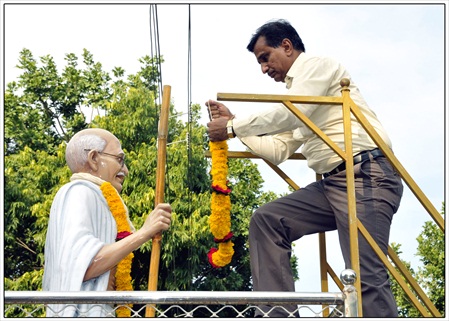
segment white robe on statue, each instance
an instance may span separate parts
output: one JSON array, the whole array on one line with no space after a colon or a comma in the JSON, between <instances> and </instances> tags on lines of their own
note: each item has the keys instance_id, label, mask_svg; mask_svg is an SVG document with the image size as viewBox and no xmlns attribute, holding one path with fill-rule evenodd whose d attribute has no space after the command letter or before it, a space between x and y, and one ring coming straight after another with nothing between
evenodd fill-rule
<instances>
[{"instance_id":1,"label":"white robe on statue","mask_svg":"<svg viewBox=\"0 0 449 321\"><path fill-rule=\"evenodd\" d=\"M95 256L104 245L115 242L117 230L115 221L110 211L106 201L98 185L86 180L77 179L63 186L56 195L51 208L45 247L45 263L43 281L43 291L107 291L109 276L109 271L93 279L83 282L84 276L88 267ZM116 316L112 306L103 304L52 304L47 307L47 316L72 317L82 316L89 317L95 317Z\"/></svg>"}]
</instances>

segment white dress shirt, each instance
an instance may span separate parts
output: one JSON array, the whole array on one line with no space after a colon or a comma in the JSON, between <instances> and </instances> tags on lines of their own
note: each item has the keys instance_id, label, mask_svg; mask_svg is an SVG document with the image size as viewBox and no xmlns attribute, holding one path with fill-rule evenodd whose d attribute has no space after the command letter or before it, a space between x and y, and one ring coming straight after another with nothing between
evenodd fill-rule
<instances>
[{"instance_id":1,"label":"white dress shirt","mask_svg":"<svg viewBox=\"0 0 449 321\"><path fill-rule=\"evenodd\" d=\"M306 157L309 167L319 174L325 173L330 171L341 163L342 159L302 122L283 105L279 104L274 107L240 119L237 114L233 122L233 128L236 135L247 146L251 152L264 158L277 165L286 160L302 146L301 153ZM391 142L383 127L372 110L368 106L355 83L351 79L350 75L342 65L329 58L311 56L301 53L288 72L285 81L288 90L287 95L313 96L334 96L341 97L340 79L345 78L350 79L350 96L386 143L391 149ZM342 105L326 105L294 104L303 113L333 141L344 150L344 139ZM377 147L373 141L353 116L352 118L353 148L354 155L362 151L373 149Z\"/></svg>"}]
</instances>

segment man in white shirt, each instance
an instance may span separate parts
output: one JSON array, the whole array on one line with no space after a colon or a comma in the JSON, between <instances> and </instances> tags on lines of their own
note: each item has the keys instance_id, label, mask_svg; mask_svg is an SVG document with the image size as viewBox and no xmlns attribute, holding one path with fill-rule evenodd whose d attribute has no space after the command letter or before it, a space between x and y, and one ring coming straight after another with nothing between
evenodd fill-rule
<instances>
[{"instance_id":1,"label":"man in white shirt","mask_svg":"<svg viewBox=\"0 0 449 321\"><path fill-rule=\"evenodd\" d=\"M251 219L249 233L251 266L254 291L294 291L294 281L290 265L291 243L305 235L338 229L340 243L346 267L350 268L349 233L348 226L345 165L339 156L282 104L247 117L234 116L226 106L210 99L206 104L210 107L212 121L207 124L210 141L219 141L237 137L254 153L276 164L283 162L301 147L301 152L306 158L309 167L319 174L323 174L324 178L286 196L269 203L256 210ZM341 96L340 79L345 78L351 79L349 88L351 97L390 148L391 141L374 113L368 106L346 69L333 59L306 55L304 45L296 31L286 20L270 21L260 27L252 37L247 49L255 55L263 73L267 74L277 82L286 82L289 95L320 96ZM402 180L359 123L353 118L352 123L357 216L384 252L387 253L391 221L399 206L403 190ZM397 317L397 307L390 288L388 273L380 260L363 237L359 237L359 243L363 312L363 317ZM335 143L344 150L342 106L294 104L302 112ZM280 309L271 312L269 316L278 317L286 316L285 312ZM270 306L261 306L261 310L268 311ZM296 306L286 306L292 312Z\"/></svg>"},{"instance_id":2,"label":"man in white shirt","mask_svg":"<svg viewBox=\"0 0 449 321\"><path fill-rule=\"evenodd\" d=\"M160 204L149 214L141 228L136 231L129 220L127 209L119 195L128 172L125 162L125 156L118 139L111 132L98 128L84 129L73 136L66 147L66 161L73 174L70 182L61 187L55 197L51 208L45 246L45 264L43 280L43 291L103 291L116 289L115 273L117 265L131 253L158 233L168 229L171 221L171 206L167 204ZM115 316L112 306L101 304L80 304L74 305L52 304L47 307L47 317L94 317ZM123 226L129 229L119 231Z\"/></svg>"}]
</instances>

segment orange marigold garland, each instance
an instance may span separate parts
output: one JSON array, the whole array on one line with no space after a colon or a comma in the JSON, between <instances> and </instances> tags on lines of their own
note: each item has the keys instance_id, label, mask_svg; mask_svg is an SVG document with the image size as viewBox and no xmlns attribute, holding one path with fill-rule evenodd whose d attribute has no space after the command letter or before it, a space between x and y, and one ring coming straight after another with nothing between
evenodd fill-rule
<instances>
[{"instance_id":1,"label":"orange marigold garland","mask_svg":"<svg viewBox=\"0 0 449 321\"><path fill-rule=\"evenodd\" d=\"M104 182L100 187L101 190L108 204L110 210L115 220L117 228L117 234L116 241L124 238L132 234L125 207L116 189L108 182ZM131 251L123 260L118 263L115 276L116 280L116 291L133 291L131 272L132 260L134 255ZM116 311L117 317L130 317L131 313L130 309L129 309L124 306L119 306ZM132 307L132 303L127 306Z\"/></svg>"},{"instance_id":2,"label":"orange marigold garland","mask_svg":"<svg viewBox=\"0 0 449 321\"><path fill-rule=\"evenodd\" d=\"M231 191L227 186L228 165L227 164L228 159L227 155L228 149L227 141L222 141L218 142L209 142L212 162L212 167L211 171L212 181L211 212L209 219L210 230L214 237L214 241L218 244L218 249L212 247L208 254L208 258L211 265L215 268L223 267L231 262L234 252L233 248L234 244L231 240L233 235L231 231L231 221L230 212L231 208L230 195Z\"/></svg>"}]
</instances>

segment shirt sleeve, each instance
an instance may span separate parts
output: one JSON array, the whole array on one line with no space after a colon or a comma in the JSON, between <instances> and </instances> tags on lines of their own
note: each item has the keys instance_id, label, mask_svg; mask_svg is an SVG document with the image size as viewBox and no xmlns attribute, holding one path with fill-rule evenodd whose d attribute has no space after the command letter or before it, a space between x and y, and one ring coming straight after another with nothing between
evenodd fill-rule
<instances>
[{"instance_id":1,"label":"shirt sleeve","mask_svg":"<svg viewBox=\"0 0 449 321\"><path fill-rule=\"evenodd\" d=\"M282 104L277 104L273 107L264 110L260 112L241 119L237 115L233 122L233 127L234 131L239 138L244 137L253 136L272 135L295 129L300 125L301 121Z\"/></svg>"},{"instance_id":2,"label":"shirt sleeve","mask_svg":"<svg viewBox=\"0 0 449 321\"><path fill-rule=\"evenodd\" d=\"M256 136L242 137L241 140L249 149L252 153L261 157L269 161L275 165L277 165L281 163L287 159L302 145L302 141L297 140L293 138L292 131L274 135L262 136Z\"/></svg>"}]
</instances>

